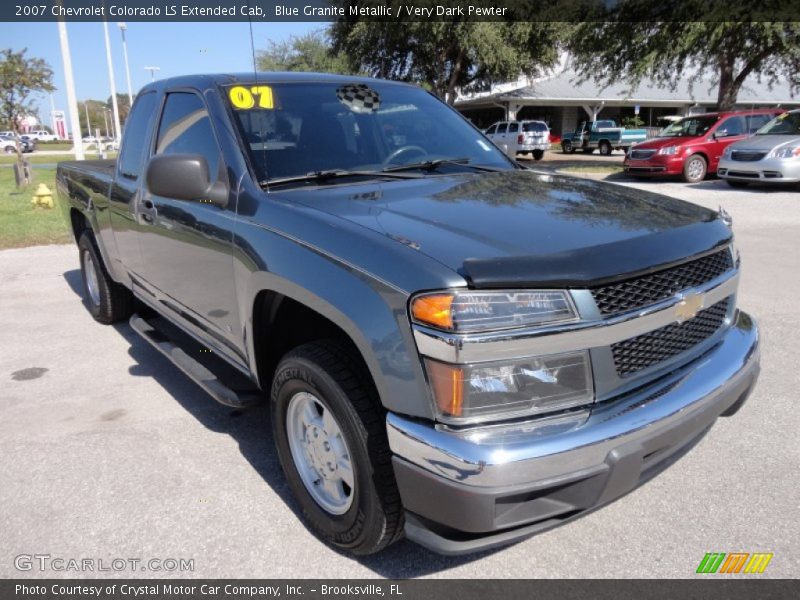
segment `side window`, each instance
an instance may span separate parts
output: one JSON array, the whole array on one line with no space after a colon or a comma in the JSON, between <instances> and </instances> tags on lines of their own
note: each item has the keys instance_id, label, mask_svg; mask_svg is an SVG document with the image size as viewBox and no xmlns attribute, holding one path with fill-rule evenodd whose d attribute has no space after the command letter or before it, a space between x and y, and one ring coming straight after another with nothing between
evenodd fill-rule
<instances>
[{"instance_id":1,"label":"side window","mask_svg":"<svg viewBox=\"0 0 800 600\"><path fill-rule=\"evenodd\" d=\"M772 115L759 114L761 115L748 115L745 117L747 125L747 133L752 134L763 126L772 119Z\"/></svg>"},{"instance_id":2,"label":"side window","mask_svg":"<svg viewBox=\"0 0 800 600\"><path fill-rule=\"evenodd\" d=\"M216 180L220 161L220 153L209 116L204 104L200 97L196 94L188 92L175 92L167 95L158 130L158 135L155 154L177 154L182 153L199 154L205 157L208 163L209 171L212 181Z\"/></svg>"},{"instance_id":3,"label":"side window","mask_svg":"<svg viewBox=\"0 0 800 600\"><path fill-rule=\"evenodd\" d=\"M510 122L508 126L508 133L517 133L519 125L518 122Z\"/></svg>"},{"instance_id":4,"label":"side window","mask_svg":"<svg viewBox=\"0 0 800 600\"><path fill-rule=\"evenodd\" d=\"M497 129L497 134L504 134L506 131L507 124L505 123L499 123Z\"/></svg>"},{"instance_id":5,"label":"side window","mask_svg":"<svg viewBox=\"0 0 800 600\"><path fill-rule=\"evenodd\" d=\"M720 133L725 132L726 136L730 136L743 135L745 132L742 118L737 116L738 117L730 117L721 123L720 127L716 130Z\"/></svg>"},{"instance_id":6,"label":"side window","mask_svg":"<svg viewBox=\"0 0 800 600\"><path fill-rule=\"evenodd\" d=\"M129 179L136 180L141 172L144 159L144 145L149 129L149 121L155 109L156 94L152 92L137 97L125 125L123 137L124 141L121 145L121 153L118 164L119 174Z\"/></svg>"},{"instance_id":7,"label":"side window","mask_svg":"<svg viewBox=\"0 0 800 600\"><path fill-rule=\"evenodd\" d=\"M495 134L497 129L497 125L495 124L494 124L486 130L486 135L491 135Z\"/></svg>"}]
</instances>

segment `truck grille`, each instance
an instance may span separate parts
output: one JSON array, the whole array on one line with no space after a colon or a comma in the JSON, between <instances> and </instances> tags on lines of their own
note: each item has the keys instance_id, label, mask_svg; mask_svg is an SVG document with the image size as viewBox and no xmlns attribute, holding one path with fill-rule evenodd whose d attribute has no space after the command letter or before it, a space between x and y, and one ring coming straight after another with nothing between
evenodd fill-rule
<instances>
[{"instance_id":1,"label":"truck grille","mask_svg":"<svg viewBox=\"0 0 800 600\"><path fill-rule=\"evenodd\" d=\"M671 297L680 291L707 283L734 267L730 250L726 248L717 252L683 264L629 280L590 289L600 312L603 316L613 316L653 304Z\"/></svg>"},{"instance_id":2,"label":"truck grille","mask_svg":"<svg viewBox=\"0 0 800 600\"><path fill-rule=\"evenodd\" d=\"M655 154L655 150L651 150L639 149L641 150L634 149L629 150L629 158L637 160L643 160L651 158Z\"/></svg>"},{"instance_id":3,"label":"truck grille","mask_svg":"<svg viewBox=\"0 0 800 600\"><path fill-rule=\"evenodd\" d=\"M752 161L758 161L762 159L766 156L767 152L750 151L734 150L731 154L731 159L735 161L749 162Z\"/></svg>"},{"instance_id":4,"label":"truck grille","mask_svg":"<svg viewBox=\"0 0 800 600\"><path fill-rule=\"evenodd\" d=\"M675 323L662 328L612 345L611 348L617 373L621 377L629 376L643 369L653 366L688 350L709 338L721 327L727 314L730 297L708 308L701 311L693 318L680 324Z\"/></svg>"}]
</instances>

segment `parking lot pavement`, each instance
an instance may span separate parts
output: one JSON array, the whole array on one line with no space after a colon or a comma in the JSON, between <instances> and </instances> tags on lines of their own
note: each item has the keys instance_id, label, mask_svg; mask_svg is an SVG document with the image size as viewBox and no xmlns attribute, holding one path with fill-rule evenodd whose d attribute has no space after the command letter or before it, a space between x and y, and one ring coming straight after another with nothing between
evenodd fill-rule
<instances>
[{"instance_id":1,"label":"parking lot pavement","mask_svg":"<svg viewBox=\"0 0 800 600\"><path fill-rule=\"evenodd\" d=\"M730 190L723 182L710 181L695 185L627 181L623 184L663 192L716 208L720 204L732 215L744 266L738 303L757 317L763 332L762 377L748 404L732 419L722 419L690 453L666 472L614 504L570 524L499 551L461 558L440 557L404 541L375 557L355 560L324 546L299 522L273 451L267 411L261 408L242 414L216 404L123 325L105 327L94 323L81 303L77 251L70 245L0 251L0 507L0 576L111 576L115 573L17 572L13 557L22 554L49 554L54 557L194 559L193 577L410 577L527 578L550 577L691 577L705 552L774 552L764 576L793 577L800 571L800 488L798 484L800 413L798 409L800 316L800 191ZM118 575L160 577L169 573L124 570Z\"/></svg>"}]
</instances>

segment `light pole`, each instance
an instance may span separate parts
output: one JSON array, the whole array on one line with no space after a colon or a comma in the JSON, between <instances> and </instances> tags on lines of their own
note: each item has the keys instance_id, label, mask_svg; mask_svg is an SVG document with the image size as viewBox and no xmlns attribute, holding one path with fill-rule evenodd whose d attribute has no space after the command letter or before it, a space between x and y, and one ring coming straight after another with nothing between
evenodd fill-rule
<instances>
[{"instance_id":1,"label":"light pole","mask_svg":"<svg viewBox=\"0 0 800 600\"><path fill-rule=\"evenodd\" d=\"M108 115L109 109L105 108L104 107L103 112L105 127L106 136L109 137L109 130Z\"/></svg>"},{"instance_id":2,"label":"light pole","mask_svg":"<svg viewBox=\"0 0 800 600\"><path fill-rule=\"evenodd\" d=\"M131 81L127 46L125 33L127 29L125 22L119 22L118 26L121 32L125 67L129 100L129 111L133 102Z\"/></svg>"},{"instance_id":3,"label":"light pole","mask_svg":"<svg viewBox=\"0 0 800 600\"><path fill-rule=\"evenodd\" d=\"M84 102L85 113L87 124L87 135L91 137L92 135L91 125L89 117L88 104L88 100Z\"/></svg>"},{"instance_id":4,"label":"light pole","mask_svg":"<svg viewBox=\"0 0 800 600\"><path fill-rule=\"evenodd\" d=\"M76 160L84 160L84 156L83 147L81 141L81 128L79 119L72 68L71 58L66 23L62 20L58 20L58 26L60 41L60 45L64 70L70 126L72 133L73 148Z\"/></svg>"},{"instance_id":5,"label":"light pole","mask_svg":"<svg viewBox=\"0 0 800 600\"><path fill-rule=\"evenodd\" d=\"M151 81L152 83L155 79L155 73L156 71L160 71L160 67L156 66L145 66L144 69L150 72L151 76Z\"/></svg>"},{"instance_id":6,"label":"light pole","mask_svg":"<svg viewBox=\"0 0 800 600\"><path fill-rule=\"evenodd\" d=\"M118 106L115 81L112 62L107 20L103 24L105 40L108 69L109 75L112 104L114 116L115 131L121 130L120 123L119 110Z\"/></svg>"}]
</instances>

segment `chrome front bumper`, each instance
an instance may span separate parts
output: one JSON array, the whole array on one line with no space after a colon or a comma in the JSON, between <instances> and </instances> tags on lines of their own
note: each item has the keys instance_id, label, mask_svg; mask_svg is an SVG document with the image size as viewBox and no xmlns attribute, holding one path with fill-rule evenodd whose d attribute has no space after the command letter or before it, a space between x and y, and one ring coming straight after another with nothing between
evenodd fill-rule
<instances>
[{"instance_id":1,"label":"chrome front bumper","mask_svg":"<svg viewBox=\"0 0 800 600\"><path fill-rule=\"evenodd\" d=\"M561 523L624 495L667 466L669 457L679 454L710 427L718 416L735 412L747 397L759 373L758 331L755 322L745 313L737 312L736 318L718 344L688 366L646 388L580 412L550 420L532 421L521 426L472 430L471 437L425 422L415 421L390 413L387 418L387 429L400 491L408 516L407 535L426 546L444 553L461 553L507 543Z\"/></svg>"},{"instance_id":2,"label":"chrome front bumper","mask_svg":"<svg viewBox=\"0 0 800 600\"><path fill-rule=\"evenodd\" d=\"M786 183L793 183L800 182L800 160L794 159L772 158L765 158L758 161L736 161L729 159L722 159L718 166L717 175L722 178L743 181Z\"/></svg>"}]
</instances>

